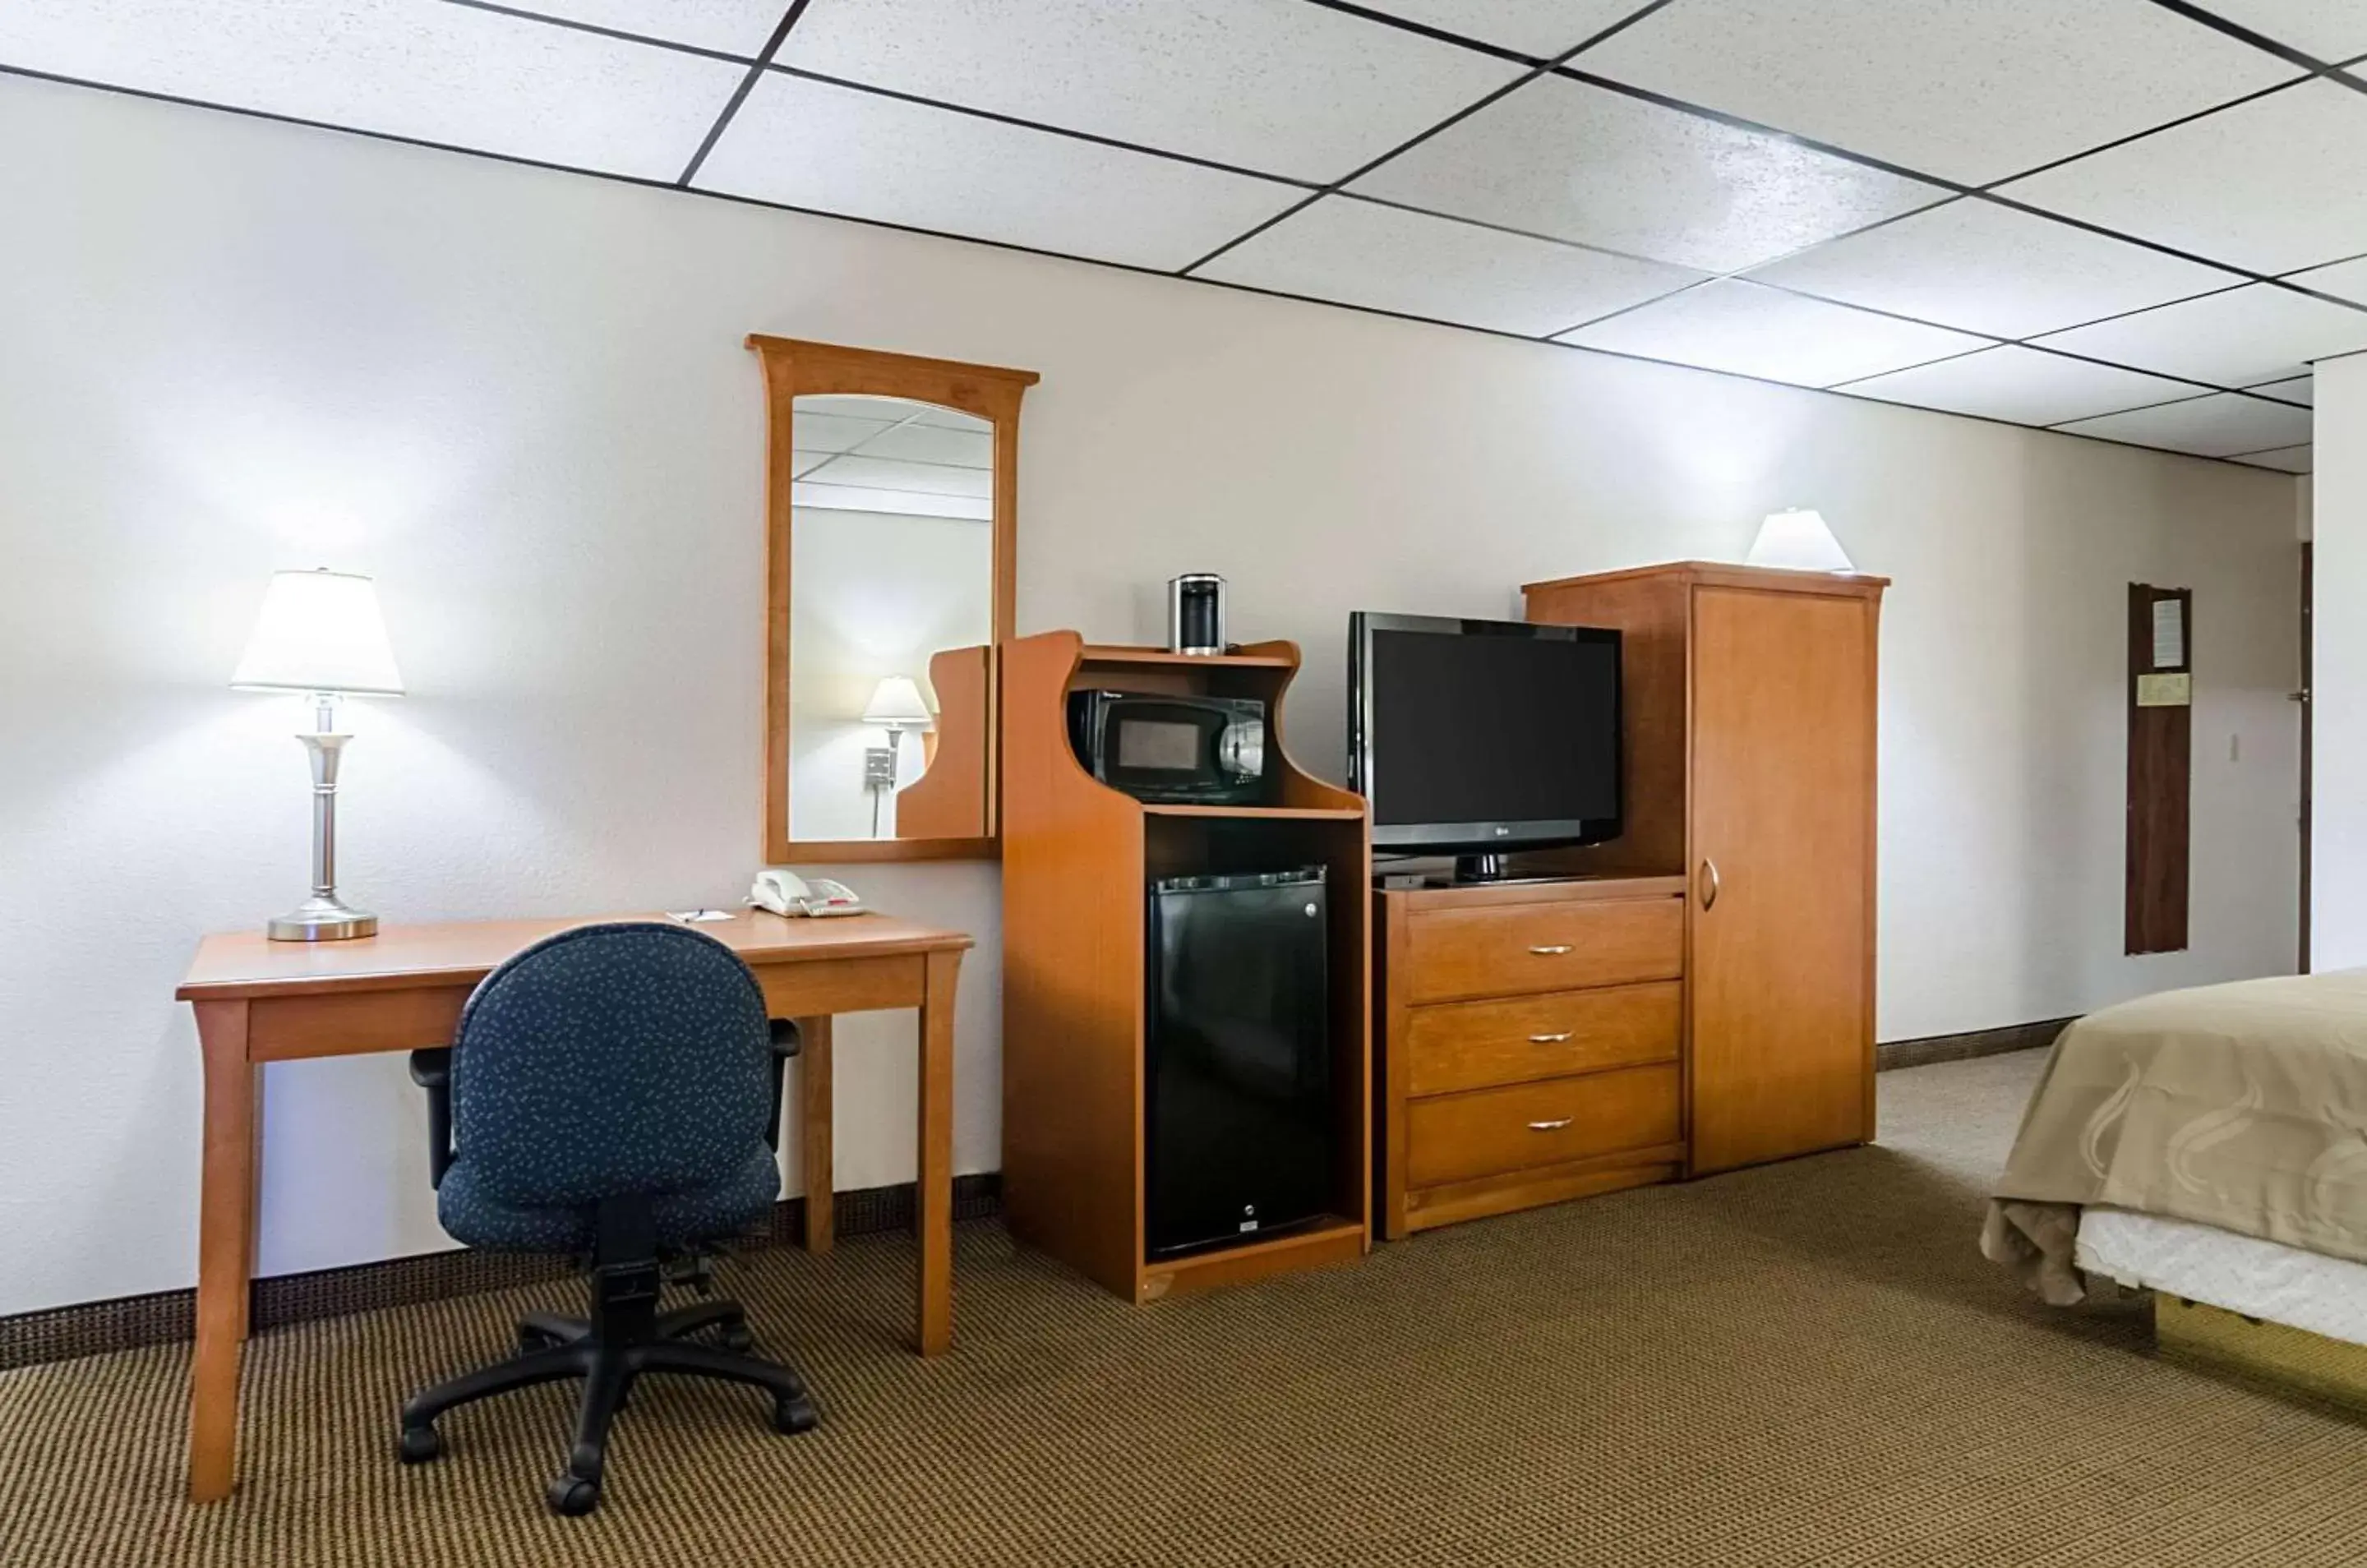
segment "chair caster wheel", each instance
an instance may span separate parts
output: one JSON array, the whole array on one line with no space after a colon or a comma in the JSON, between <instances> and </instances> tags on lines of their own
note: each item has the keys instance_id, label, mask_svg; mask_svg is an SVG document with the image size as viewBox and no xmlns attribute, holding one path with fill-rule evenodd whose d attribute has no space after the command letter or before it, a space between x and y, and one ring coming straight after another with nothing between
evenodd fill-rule
<instances>
[{"instance_id":1,"label":"chair caster wheel","mask_svg":"<svg viewBox=\"0 0 2367 1568\"><path fill-rule=\"evenodd\" d=\"M776 1400L773 1420L775 1431L786 1435L793 1435L808 1431L818 1426L820 1417L816 1408L808 1398L798 1397L793 1399Z\"/></svg>"},{"instance_id":2,"label":"chair caster wheel","mask_svg":"<svg viewBox=\"0 0 2367 1568\"><path fill-rule=\"evenodd\" d=\"M745 1353L752 1349L754 1344L753 1336L744 1324L734 1324L725 1327L718 1336L718 1343L723 1348L735 1353Z\"/></svg>"},{"instance_id":3,"label":"chair caster wheel","mask_svg":"<svg viewBox=\"0 0 2367 1568\"><path fill-rule=\"evenodd\" d=\"M418 1464L437 1459L442 1450L440 1436L432 1426L405 1427L402 1431L399 1445L399 1457L404 1464Z\"/></svg>"},{"instance_id":4,"label":"chair caster wheel","mask_svg":"<svg viewBox=\"0 0 2367 1568\"><path fill-rule=\"evenodd\" d=\"M584 1479L569 1472L557 1476L547 1488L547 1500L553 1512L565 1517L581 1517L592 1513L601 1500L599 1482Z\"/></svg>"}]
</instances>

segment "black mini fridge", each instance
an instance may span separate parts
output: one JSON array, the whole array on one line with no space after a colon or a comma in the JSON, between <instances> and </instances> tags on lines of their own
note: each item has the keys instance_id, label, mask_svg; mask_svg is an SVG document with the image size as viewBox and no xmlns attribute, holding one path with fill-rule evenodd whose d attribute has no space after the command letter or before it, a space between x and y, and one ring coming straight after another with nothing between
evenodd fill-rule
<instances>
[{"instance_id":1,"label":"black mini fridge","mask_svg":"<svg viewBox=\"0 0 2367 1568\"><path fill-rule=\"evenodd\" d=\"M1258 1239L1331 1212L1338 1123L1332 1097L1328 1012L1327 903L1322 867L1268 874L1172 877L1150 884L1146 1066L1146 1214L1148 1256L1161 1258Z\"/></svg>"}]
</instances>

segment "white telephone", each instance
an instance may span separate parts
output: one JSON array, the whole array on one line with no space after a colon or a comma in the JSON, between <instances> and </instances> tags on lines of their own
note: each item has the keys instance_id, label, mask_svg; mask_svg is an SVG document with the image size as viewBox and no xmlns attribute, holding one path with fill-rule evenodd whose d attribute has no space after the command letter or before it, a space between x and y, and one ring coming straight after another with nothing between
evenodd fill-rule
<instances>
[{"instance_id":1,"label":"white telephone","mask_svg":"<svg viewBox=\"0 0 2367 1568\"><path fill-rule=\"evenodd\" d=\"M746 902L782 916L833 917L864 913L866 908L859 896L842 883L817 877L810 885L792 872L770 867L758 873Z\"/></svg>"}]
</instances>

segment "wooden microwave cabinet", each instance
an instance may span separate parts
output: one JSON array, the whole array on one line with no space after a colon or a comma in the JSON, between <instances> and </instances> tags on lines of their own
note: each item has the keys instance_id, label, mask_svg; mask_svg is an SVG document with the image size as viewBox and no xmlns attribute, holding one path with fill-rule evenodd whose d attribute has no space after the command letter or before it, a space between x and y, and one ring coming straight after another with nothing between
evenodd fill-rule
<instances>
[{"instance_id":1,"label":"wooden microwave cabinet","mask_svg":"<svg viewBox=\"0 0 2367 1568\"><path fill-rule=\"evenodd\" d=\"M1873 1136L1876 664L1882 579L1688 562L1527 585L1529 619L1623 630L1627 824L1613 843L1535 857L1524 873L1569 879L1376 893L1377 1215L1386 1236L1512 1209L1859 1144Z\"/></svg>"}]
</instances>

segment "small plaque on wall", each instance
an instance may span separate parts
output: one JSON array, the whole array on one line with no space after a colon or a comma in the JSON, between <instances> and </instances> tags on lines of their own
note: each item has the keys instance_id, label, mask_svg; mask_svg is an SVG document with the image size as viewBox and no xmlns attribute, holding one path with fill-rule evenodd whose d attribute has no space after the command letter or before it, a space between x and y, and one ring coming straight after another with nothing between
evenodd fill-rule
<instances>
[{"instance_id":1,"label":"small plaque on wall","mask_svg":"<svg viewBox=\"0 0 2367 1568\"><path fill-rule=\"evenodd\" d=\"M2171 673L2140 673L2137 678L2136 704L2141 707L2182 707L2191 705L2191 672Z\"/></svg>"}]
</instances>

